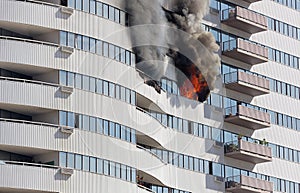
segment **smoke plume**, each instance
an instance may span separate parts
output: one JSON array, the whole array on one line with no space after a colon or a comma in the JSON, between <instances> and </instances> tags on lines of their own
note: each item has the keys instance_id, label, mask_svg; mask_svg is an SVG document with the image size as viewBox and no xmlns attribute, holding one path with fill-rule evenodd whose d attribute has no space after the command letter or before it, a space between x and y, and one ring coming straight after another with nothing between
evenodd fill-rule
<instances>
[{"instance_id":1,"label":"smoke plume","mask_svg":"<svg viewBox=\"0 0 300 193\"><path fill-rule=\"evenodd\" d=\"M201 25L203 17L208 13L209 0L127 0L127 9L130 15L129 20L131 26L138 26L143 25L146 27L131 30L131 36L134 46L134 50L137 55L137 67L158 81L163 76L165 67L163 62L166 55L172 58L177 69L184 74L184 78L178 73L177 78L177 82L179 86L182 94L190 98L201 101L205 101L209 93L214 87L217 75L219 74L220 58L216 53L219 48L212 34L203 30ZM189 88L186 79L188 79L193 88Z\"/></svg>"}]
</instances>

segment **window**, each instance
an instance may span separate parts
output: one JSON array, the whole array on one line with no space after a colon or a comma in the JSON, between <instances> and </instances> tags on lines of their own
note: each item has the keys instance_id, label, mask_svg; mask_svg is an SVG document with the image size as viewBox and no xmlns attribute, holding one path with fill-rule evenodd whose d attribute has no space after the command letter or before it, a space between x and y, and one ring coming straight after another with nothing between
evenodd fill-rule
<instances>
[{"instance_id":1,"label":"window","mask_svg":"<svg viewBox=\"0 0 300 193\"><path fill-rule=\"evenodd\" d=\"M72 47L74 47L75 37L76 36L72 33L68 33L68 42L67 46Z\"/></svg>"},{"instance_id":2,"label":"window","mask_svg":"<svg viewBox=\"0 0 300 193\"><path fill-rule=\"evenodd\" d=\"M82 10L82 0L76 0L76 3L75 8L79 10Z\"/></svg>"},{"instance_id":3,"label":"window","mask_svg":"<svg viewBox=\"0 0 300 193\"><path fill-rule=\"evenodd\" d=\"M63 152L60 152L59 155L59 161L60 159L59 165L62 167L66 167L67 165L67 153Z\"/></svg>"},{"instance_id":4,"label":"window","mask_svg":"<svg viewBox=\"0 0 300 193\"><path fill-rule=\"evenodd\" d=\"M83 50L85 51L89 51L90 47L88 46L90 46L89 39L88 37L84 36L83 37Z\"/></svg>"},{"instance_id":5,"label":"window","mask_svg":"<svg viewBox=\"0 0 300 193\"><path fill-rule=\"evenodd\" d=\"M75 155L75 169L82 170L82 156L80 155Z\"/></svg>"},{"instance_id":6,"label":"window","mask_svg":"<svg viewBox=\"0 0 300 193\"><path fill-rule=\"evenodd\" d=\"M97 120L97 133L98 133L102 134L103 132L103 120L99 118Z\"/></svg>"},{"instance_id":7,"label":"window","mask_svg":"<svg viewBox=\"0 0 300 193\"><path fill-rule=\"evenodd\" d=\"M116 176L115 174L116 178L121 178L121 165L117 163L116 164L115 166L116 170Z\"/></svg>"},{"instance_id":8,"label":"window","mask_svg":"<svg viewBox=\"0 0 300 193\"><path fill-rule=\"evenodd\" d=\"M94 0L90 0L90 13L95 14L96 14L96 1Z\"/></svg>"},{"instance_id":9,"label":"window","mask_svg":"<svg viewBox=\"0 0 300 193\"><path fill-rule=\"evenodd\" d=\"M103 81L98 79L97 80L96 85L97 83L96 88L96 92L99 94L103 94Z\"/></svg>"},{"instance_id":10,"label":"window","mask_svg":"<svg viewBox=\"0 0 300 193\"><path fill-rule=\"evenodd\" d=\"M92 77L90 77L89 90L89 91L94 92L96 92L96 79Z\"/></svg>"},{"instance_id":11,"label":"window","mask_svg":"<svg viewBox=\"0 0 300 193\"><path fill-rule=\"evenodd\" d=\"M107 96L108 96L109 92L109 88L108 87L109 83L107 81L103 81L103 94Z\"/></svg>"},{"instance_id":12,"label":"window","mask_svg":"<svg viewBox=\"0 0 300 193\"><path fill-rule=\"evenodd\" d=\"M109 19L113 21L115 20L115 11L114 7L109 6Z\"/></svg>"},{"instance_id":13,"label":"window","mask_svg":"<svg viewBox=\"0 0 300 193\"><path fill-rule=\"evenodd\" d=\"M111 176L115 177L116 175L116 168L115 163L111 162L110 163L110 176Z\"/></svg>"},{"instance_id":14,"label":"window","mask_svg":"<svg viewBox=\"0 0 300 193\"><path fill-rule=\"evenodd\" d=\"M89 171L89 157L87 156L83 156L83 170L85 171Z\"/></svg>"},{"instance_id":15,"label":"window","mask_svg":"<svg viewBox=\"0 0 300 193\"><path fill-rule=\"evenodd\" d=\"M103 160L101 159L97 159L97 173L99 174L103 174Z\"/></svg>"},{"instance_id":16,"label":"window","mask_svg":"<svg viewBox=\"0 0 300 193\"><path fill-rule=\"evenodd\" d=\"M96 158L92 157L90 157L90 171L95 173L96 171Z\"/></svg>"},{"instance_id":17,"label":"window","mask_svg":"<svg viewBox=\"0 0 300 193\"><path fill-rule=\"evenodd\" d=\"M104 173L105 175L109 175L109 161L105 160L104 161Z\"/></svg>"},{"instance_id":18,"label":"window","mask_svg":"<svg viewBox=\"0 0 300 193\"><path fill-rule=\"evenodd\" d=\"M115 137L115 123L114 122L110 122L109 127L110 131L109 129L109 136L114 137Z\"/></svg>"},{"instance_id":19,"label":"window","mask_svg":"<svg viewBox=\"0 0 300 193\"><path fill-rule=\"evenodd\" d=\"M115 137L119 139L121 138L121 129L120 125L116 123L115 125L116 133Z\"/></svg>"},{"instance_id":20,"label":"window","mask_svg":"<svg viewBox=\"0 0 300 193\"><path fill-rule=\"evenodd\" d=\"M136 97L135 99L136 96L134 91L131 91L131 96L130 94L131 98L131 103L132 105L136 105Z\"/></svg>"},{"instance_id":21,"label":"window","mask_svg":"<svg viewBox=\"0 0 300 193\"><path fill-rule=\"evenodd\" d=\"M63 111L60 111L59 114L59 119L60 125L68 126L67 125L67 112Z\"/></svg>"},{"instance_id":22,"label":"window","mask_svg":"<svg viewBox=\"0 0 300 193\"><path fill-rule=\"evenodd\" d=\"M90 117L90 131L95 132L96 130L96 118L92 117Z\"/></svg>"},{"instance_id":23,"label":"window","mask_svg":"<svg viewBox=\"0 0 300 193\"><path fill-rule=\"evenodd\" d=\"M83 11L89 12L89 2L91 1L87 0L83 0Z\"/></svg>"},{"instance_id":24,"label":"window","mask_svg":"<svg viewBox=\"0 0 300 193\"><path fill-rule=\"evenodd\" d=\"M103 16L103 7L101 2L97 1L96 3L97 9L96 7L96 12L98 16Z\"/></svg>"},{"instance_id":25,"label":"window","mask_svg":"<svg viewBox=\"0 0 300 193\"><path fill-rule=\"evenodd\" d=\"M115 85L114 84L110 82L109 85L109 96L111 97L115 97Z\"/></svg>"},{"instance_id":26,"label":"window","mask_svg":"<svg viewBox=\"0 0 300 193\"><path fill-rule=\"evenodd\" d=\"M82 75L79 74L75 74L75 87L78 89L82 89Z\"/></svg>"},{"instance_id":27,"label":"window","mask_svg":"<svg viewBox=\"0 0 300 193\"><path fill-rule=\"evenodd\" d=\"M120 23L120 10L116 9L115 10L115 19L114 17L115 21L115 22Z\"/></svg>"},{"instance_id":28,"label":"window","mask_svg":"<svg viewBox=\"0 0 300 193\"><path fill-rule=\"evenodd\" d=\"M60 34L60 45L67 46L67 32L65 32L61 31Z\"/></svg>"},{"instance_id":29,"label":"window","mask_svg":"<svg viewBox=\"0 0 300 193\"><path fill-rule=\"evenodd\" d=\"M125 165L121 165L121 179L126 180L127 175L126 174L126 166Z\"/></svg>"},{"instance_id":30,"label":"window","mask_svg":"<svg viewBox=\"0 0 300 193\"><path fill-rule=\"evenodd\" d=\"M103 54L102 45L103 47L102 42L103 41L98 40L96 42L96 54L101 55Z\"/></svg>"},{"instance_id":31,"label":"window","mask_svg":"<svg viewBox=\"0 0 300 193\"><path fill-rule=\"evenodd\" d=\"M109 58L111 59L115 59L115 46L111 44L109 44Z\"/></svg>"},{"instance_id":32,"label":"window","mask_svg":"<svg viewBox=\"0 0 300 193\"><path fill-rule=\"evenodd\" d=\"M105 57L109 57L109 47L108 43L104 42L103 43L103 56Z\"/></svg>"},{"instance_id":33,"label":"window","mask_svg":"<svg viewBox=\"0 0 300 193\"><path fill-rule=\"evenodd\" d=\"M96 39L92 38L90 38L90 52L95 53L96 53Z\"/></svg>"},{"instance_id":34,"label":"window","mask_svg":"<svg viewBox=\"0 0 300 193\"><path fill-rule=\"evenodd\" d=\"M103 17L107 19L109 18L109 13L108 15L109 9L107 4L103 4Z\"/></svg>"},{"instance_id":35,"label":"window","mask_svg":"<svg viewBox=\"0 0 300 193\"><path fill-rule=\"evenodd\" d=\"M108 135L109 133L109 122L106 120L104 120L104 132L103 130L104 135Z\"/></svg>"},{"instance_id":36,"label":"window","mask_svg":"<svg viewBox=\"0 0 300 193\"><path fill-rule=\"evenodd\" d=\"M75 164L75 157L73 153L68 153L67 158L67 167L70 168L74 168Z\"/></svg>"}]
</instances>

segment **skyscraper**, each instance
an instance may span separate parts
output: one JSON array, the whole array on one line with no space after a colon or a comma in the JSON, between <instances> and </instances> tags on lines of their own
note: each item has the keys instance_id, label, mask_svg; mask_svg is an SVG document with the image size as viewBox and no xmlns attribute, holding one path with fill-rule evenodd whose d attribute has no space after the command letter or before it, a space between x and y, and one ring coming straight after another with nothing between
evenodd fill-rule
<instances>
[{"instance_id":1,"label":"skyscraper","mask_svg":"<svg viewBox=\"0 0 300 193\"><path fill-rule=\"evenodd\" d=\"M158 37L162 47L150 47L150 51L159 62L150 60L144 49L137 49L152 31L140 34L131 33L133 12L127 5L135 1L127 0L1 0L0 8L0 192L11 193L47 192L72 193L98 192L181 193L215 193L219 192L250 193L280 192L299 193L300 185L300 112L300 65L300 0L210 0L209 10L199 25L203 31L211 32L220 48L217 52L221 60L218 74L211 80L212 69L202 68L206 61L187 69L201 68L196 74L202 86L208 85L211 90L199 89L190 95L188 84L194 86L198 83L182 82L176 72L181 72L187 80L192 81L194 71L190 75L177 65L175 58L182 57L173 52L181 52L173 47L173 51L162 49L168 42ZM174 20L174 13L190 11L184 7L180 12L165 5L158 13L157 20ZM150 67L152 74L144 71L149 64L161 68L158 74ZM139 15L153 13L155 9L144 7ZM215 59L210 55L201 59ZM206 48L205 40L199 38ZM201 96L200 91L206 92Z\"/></svg>"}]
</instances>

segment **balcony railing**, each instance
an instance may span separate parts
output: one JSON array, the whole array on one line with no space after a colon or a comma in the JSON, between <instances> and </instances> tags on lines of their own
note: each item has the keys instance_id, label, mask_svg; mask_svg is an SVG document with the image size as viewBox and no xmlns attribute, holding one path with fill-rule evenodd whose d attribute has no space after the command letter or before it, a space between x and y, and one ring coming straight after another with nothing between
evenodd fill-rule
<instances>
[{"instance_id":1,"label":"balcony railing","mask_svg":"<svg viewBox=\"0 0 300 193\"><path fill-rule=\"evenodd\" d=\"M225 109L225 121L230 123L249 128L254 129L259 129L267 127L270 127L270 116L268 113L257 110L240 105L236 105L238 106L234 106L226 108Z\"/></svg>"},{"instance_id":2,"label":"balcony railing","mask_svg":"<svg viewBox=\"0 0 300 193\"><path fill-rule=\"evenodd\" d=\"M33 163L26 162L10 161L1 160L0 165L7 165L5 164L14 165L29 166L35 167L46 168L58 169L61 167L57 166L43 164Z\"/></svg>"},{"instance_id":3,"label":"balcony railing","mask_svg":"<svg viewBox=\"0 0 300 193\"><path fill-rule=\"evenodd\" d=\"M222 43L222 54L228 57L253 65L261 63L269 61L268 60L268 49L255 43L244 40L240 38L236 38L238 39L233 39Z\"/></svg>"},{"instance_id":4,"label":"balcony railing","mask_svg":"<svg viewBox=\"0 0 300 193\"><path fill-rule=\"evenodd\" d=\"M266 142L265 141L261 141L258 143L253 143L240 139L238 140L226 143L224 149L225 151L225 155L229 157L245 161L257 164L258 163L267 162L272 160L272 151L270 147L266 146Z\"/></svg>"},{"instance_id":5,"label":"balcony railing","mask_svg":"<svg viewBox=\"0 0 300 193\"><path fill-rule=\"evenodd\" d=\"M234 7L236 8L231 8L223 10L222 11L221 19L223 23L227 25L241 30L252 34L255 33L268 30L267 29L267 18L264 16L251 10L239 7Z\"/></svg>"},{"instance_id":6,"label":"balcony railing","mask_svg":"<svg viewBox=\"0 0 300 193\"><path fill-rule=\"evenodd\" d=\"M224 75L224 81L226 88L227 88L253 96L256 96L269 93L269 87L270 85L269 80L256 76L255 75L238 70L238 71L233 72L225 74Z\"/></svg>"},{"instance_id":7,"label":"balcony railing","mask_svg":"<svg viewBox=\"0 0 300 193\"><path fill-rule=\"evenodd\" d=\"M236 176L228 177L227 176L225 186L226 184L226 190L231 192L234 193L269 193L273 192L273 183L268 181L251 177L242 175L238 175Z\"/></svg>"}]
</instances>

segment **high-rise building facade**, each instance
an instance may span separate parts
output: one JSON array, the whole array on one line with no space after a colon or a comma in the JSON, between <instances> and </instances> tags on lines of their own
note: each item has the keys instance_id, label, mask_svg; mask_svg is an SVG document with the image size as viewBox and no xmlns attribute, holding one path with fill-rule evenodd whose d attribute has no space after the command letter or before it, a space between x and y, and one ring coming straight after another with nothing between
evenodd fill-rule
<instances>
[{"instance_id":1,"label":"high-rise building facade","mask_svg":"<svg viewBox=\"0 0 300 193\"><path fill-rule=\"evenodd\" d=\"M222 192L245 193L269 193L273 192L300 193L300 187L300 35L300 0L210 0L208 13L200 24L206 31L211 32L220 48L218 52L221 59L220 71L214 88L204 103L184 97L175 77L167 73L158 81L153 81L136 67L136 54L132 48L132 37L127 30L130 26L130 14L126 8L126 0L0 0L0 193L46 193L53 192L60 193L111 192L126 193L218 193Z\"/></svg>"}]
</instances>

